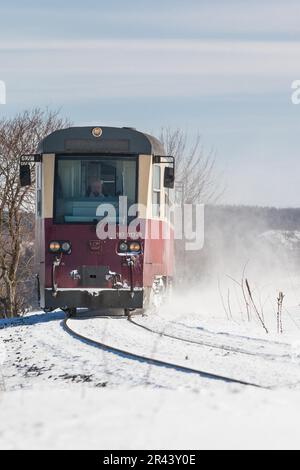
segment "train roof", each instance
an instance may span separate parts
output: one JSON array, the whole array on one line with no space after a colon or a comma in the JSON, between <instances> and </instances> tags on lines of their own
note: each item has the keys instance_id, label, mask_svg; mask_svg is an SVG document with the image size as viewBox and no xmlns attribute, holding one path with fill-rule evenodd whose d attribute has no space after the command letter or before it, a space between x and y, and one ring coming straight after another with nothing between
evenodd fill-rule
<instances>
[{"instance_id":1,"label":"train roof","mask_svg":"<svg viewBox=\"0 0 300 470\"><path fill-rule=\"evenodd\" d=\"M165 151L163 146L159 140L154 137L131 128L101 127L72 127L55 131L40 142L38 149L39 153L98 153L122 154L165 155ZM102 132L100 137L93 136L93 129L101 129Z\"/></svg>"}]
</instances>

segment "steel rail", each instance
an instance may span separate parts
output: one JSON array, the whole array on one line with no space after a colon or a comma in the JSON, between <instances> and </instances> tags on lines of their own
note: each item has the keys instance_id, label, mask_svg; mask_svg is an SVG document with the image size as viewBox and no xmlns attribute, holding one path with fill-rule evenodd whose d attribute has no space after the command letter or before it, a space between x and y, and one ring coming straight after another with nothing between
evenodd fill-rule
<instances>
[{"instance_id":1,"label":"steel rail","mask_svg":"<svg viewBox=\"0 0 300 470\"><path fill-rule=\"evenodd\" d=\"M154 358L144 355L136 353L113 346L107 344L87 337L73 330L68 324L68 320L67 316L62 323L64 330L72 336L97 348L136 360L161 367L164 367L180 371L187 373L196 374L203 378L224 382L263 389L267 389L270 387L265 387L257 384L213 373L185 366Z\"/></svg>"},{"instance_id":2,"label":"steel rail","mask_svg":"<svg viewBox=\"0 0 300 470\"><path fill-rule=\"evenodd\" d=\"M249 351L239 348L223 345L218 345L210 342L204 341L198 341L191 339L185 338L167 333L164 331L161 332L153 329L145 325L140 324L129 317L128 320L133 324L149 332L172 339L173 339L187 343L193 344L210 348L222 350L228 352L236 353L251 356L258 356L270 360L281 358L282 359L290 357L287 355L270 354L258 352L257 353Z\"/></svg>"}]
</instances>

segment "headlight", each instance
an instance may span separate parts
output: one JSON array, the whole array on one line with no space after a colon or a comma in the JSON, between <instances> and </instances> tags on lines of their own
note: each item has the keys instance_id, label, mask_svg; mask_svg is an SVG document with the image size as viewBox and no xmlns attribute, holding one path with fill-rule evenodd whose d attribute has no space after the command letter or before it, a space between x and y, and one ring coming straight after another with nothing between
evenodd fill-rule
<instances>
[{"instance_id":1,"label":"headlight","mask_svg":"<svg viewBox=\"0 0 300 470\"><path fill-rule=\"evenodd\" d=\"M59 242L55 241L54 241L49 244L49 250L54 253L55 253L59 252L61 248L61 244Z\"/></svg>"},{"instance_id":2,"label":"headlight","mask_svg":"<svg viewBox=\"0 0 300 470\"><path fill-rule=\"evenodd\" d=\"M119 252L124 253L128 251L128 246L126 242L121 242L119 245Z\"/></svg>"},{"instance_id":3,"label":"headlight","mask_svg":"<svg viewBox=\"0 0 300 470\"><path fill-rule=\"evenodd\" d=\"M138 242L131 242L129 246L129 250L132 252L136 252L136 253L141 251L141 244Z\"/></svg>"},{"instance_id":4,"label":"headlight","mask_svg":"<svg viewBox=\"0 0 300 470\"><path fill-rule=\"evenodd\" d=\"M51 241L49 245L49 251L56 254L59 253L67 254L71 254L71 249L72 247L70 242L68 241Z\"/></svg>"},{"instance_id":5,"label":"headlight","mask_svg":"<svg viewBox=\"0 0 300 470\"><path fill-rule=\"evenodd\" d=\"M118 248L118 253L122 255L133 253L134 254L140 253L142 249L141 244L140 242L129 242L123 241L119 243Z\"/></svg>"},{"instance_id":6,"label":"headlight","mask_svg":"<svg viewBox=\"0 0 300 470\"><path fill-rule=\"evenodd\" d=\"M71 250L71 243L67 241L66 241L62 243L61 246L61 250L65 253L69 253Z\"/></svg>"}]
</instances>

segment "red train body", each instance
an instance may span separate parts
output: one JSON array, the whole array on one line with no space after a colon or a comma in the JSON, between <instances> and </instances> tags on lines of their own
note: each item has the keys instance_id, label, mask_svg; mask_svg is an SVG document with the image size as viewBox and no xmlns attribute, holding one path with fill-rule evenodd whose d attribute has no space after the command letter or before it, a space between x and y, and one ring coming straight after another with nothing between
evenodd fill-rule
<instances>
[{"instance_id":1,"label":"red train body","mask_svg":"<svg viewBox=\"0 0 300 470\"><path fill-rule=\"evenodd\" d=\"M40 306L47 311L59 308L72 311L78 307L93 309L119 309L130 310L144 308L153 291L165 290L172 281L174 274L174 250L173 229L169 209L173 201L174 173L174 159L166 156L162 145L153 137L128 128L105 128L76 127L55 132L42 141L36 156L36 260L39 283ZM120 200L126 200L130 213L127 223L120 208ZM105 230L110 233L104 237Z\"/></svg>"}]
</instances>

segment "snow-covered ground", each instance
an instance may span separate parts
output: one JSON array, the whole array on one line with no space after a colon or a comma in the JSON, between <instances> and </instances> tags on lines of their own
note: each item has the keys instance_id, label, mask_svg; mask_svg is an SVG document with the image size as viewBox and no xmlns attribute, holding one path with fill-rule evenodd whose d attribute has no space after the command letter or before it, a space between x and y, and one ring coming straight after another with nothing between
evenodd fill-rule
<instances>
[{"instance_id":1,"label":"snow-covered ground","mask_svg":"<svg viewBox=\"0 0 300 470\"><path fill-rule=\"evenodd\" d=\"M117 449L239 449L256 448L291 449L300 447L299 426L300 397L299 393L285 392L268 392L257 390L239 390L235 387L217 388L213 391L200 386L195 392L145 389L144 387L99 390L73 386L67 389L55 389L18 391L3 395L1 399L0 447L16 449L46 448Z\"/></svg>"},{"instance_id":2,"label":"snow-covered ground","mask_svg":"<svg viewBox=\"0 0 300 470\"><path fill-rule=\"evenodd\" d=\"M240 310L239 301L232 302L229 320L216 294L193 291L177 298L157 314L135 318L138 322L156 331L204 343L200 345L186 343L144 330L123 319L70 320L70 326L79 333L115 346L205 371L255 383L265 388L245 387L204 378L198 375L147 364L124 356L100 350L67 334L62 327L63 312L58 311L50 314L32 313L22 319L0 321L0 448L97 448L102 449L171 448L300 448L298 421L300 413L300 317L298 279L290 279L273 287L275 295L278 287L285 292L283 315L283 334L277 334L276 299L272 290L265 295L269 303L258 296L264 307L264 319L269 331L267 335L252 310L250 323Z\"/></svg>"}]
</instances>

